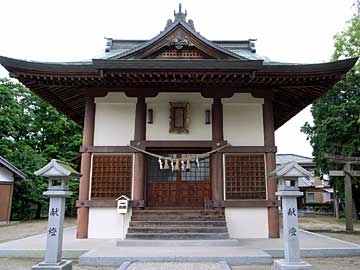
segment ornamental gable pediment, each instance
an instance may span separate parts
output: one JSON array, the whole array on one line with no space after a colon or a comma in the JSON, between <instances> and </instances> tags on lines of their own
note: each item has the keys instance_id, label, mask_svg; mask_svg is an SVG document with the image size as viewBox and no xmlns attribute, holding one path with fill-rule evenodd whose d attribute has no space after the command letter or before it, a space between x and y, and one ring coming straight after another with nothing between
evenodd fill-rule
<instances>
[{"instance_id":1,"label":"ornamental gable pediment","mask_svg":"<svg viewBox=\"0 0 360 270\"><path fill-rule=\"evenodd\" d=\"M160 35L124 55L122 55L117 59L236 59L237 57L231 54L229 51L225 50L216 44L202 37L193 29L184 22L178 22L169 29L165 29Z\"/></svg>"}]
</instances>

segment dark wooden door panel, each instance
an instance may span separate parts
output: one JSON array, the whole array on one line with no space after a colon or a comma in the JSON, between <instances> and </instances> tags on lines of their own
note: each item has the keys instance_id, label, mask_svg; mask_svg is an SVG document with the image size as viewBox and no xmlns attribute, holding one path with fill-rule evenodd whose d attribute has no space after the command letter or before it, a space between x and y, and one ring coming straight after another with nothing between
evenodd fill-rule
<instances>
[{"instance_id":1,"label":"dark wooden door panel","mask_svg":"<svg viewBox=\"0 0 360 270\"><path fill-rule=\"evenodd\" d=\"M10 208L12 183L9 184L0 184L0 221L7 221L10 213L9 214Z\"/></svg>"},{"instance_id":2,"label":"dark wooden door panel","mask_svg":"<svg viewBox=\"0 0 360 270\"><path fill-rule=\"evenodd\" d=\"M211 189L210 182L206 181L202 182L196 182L185 181L181 182L149 182L147 186L148 190L147 191L148 196L147 205L150 207L203 207L205 201L211 199Z\"/></svg>"},{"instance_id":3,"label":"dark wooden door panel","mask_svg":"<svg viewBox=\"0 0 360 270\"><path fill-rule=\"evenodd\" d=\"M148 201L147 205L150 207L175 207L177 203L176 197L177 191L177 187L176 182L149 182L147 186Z\"/></svg>"}]
</instances>

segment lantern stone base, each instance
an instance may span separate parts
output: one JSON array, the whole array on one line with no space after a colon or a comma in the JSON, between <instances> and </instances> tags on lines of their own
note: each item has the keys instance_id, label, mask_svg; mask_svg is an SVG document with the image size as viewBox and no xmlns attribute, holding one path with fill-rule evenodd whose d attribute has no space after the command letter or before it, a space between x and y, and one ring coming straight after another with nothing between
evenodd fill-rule
<instances>
[{"instance_id":1,"label":"lantern stone base","mask_svg":"<svg viewBox=\"0 0 360 270\"><path fill-rule=\"evenodd\" d=\"M36 265L32 266L31 270L72 270L72 261L70 260L63 260L58 263L48 263L42 262Z\"/></svg>"},{"instance_id":2,"label":"lantern stone base","mask_svg":"<svg viewBox=\"0 0 360 270\"><path fill-rule=\"evenodd\" d=\"M312 265L307 263L304 261L297 262L295 263L291 263L287 262L283 259L279 259L274 261L275 270L304 270L313 269L313 267Z\"/></svg>"}]
</instances>

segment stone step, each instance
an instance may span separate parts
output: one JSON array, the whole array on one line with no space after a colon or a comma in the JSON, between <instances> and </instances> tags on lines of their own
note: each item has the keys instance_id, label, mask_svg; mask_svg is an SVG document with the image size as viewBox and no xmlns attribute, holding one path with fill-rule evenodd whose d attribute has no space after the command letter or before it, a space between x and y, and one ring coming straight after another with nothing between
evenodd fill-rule
<instances>
[{"instance_id":1,"label":"stone step","mask_svg":"<svg viewBox=\"0 0 360 270\"><path fill-rule=\"evenodd\" d=\"M179 227L183 226L186 227L190 226L203 227L221 227L226 226L226 222L224 221L179 221L174 220L170 221L131 221L129 226L140 227Z\"/></svg>"},{"instance_id":2,"label":"stone step","mask_svg":"<svg viewBox=\"0 0 360 270\"><path fill-rule=\"evenodd\" d=\"M149 216L156 215L169 215L174 216L172 215L187 216L224 216L224 211L222 210L134 210L132 214L132 215L136 216L139 215L143 216L145 215Z\"/></svg>"},{"instance_id":3,"label":"stone step","mask_svg":"<svg viewBox=\"0 0 360 270\"><path fill-rule=\"evenodd\" d=\"M239 246L239 240L235 239L226 239L204 240L154 240L148 241L150 240L124 239L126 240L117 241L117 247L230 247Z\"/></svg>"},{"instance_id":4,"label":"stone step","mask_svg":"<svg viewBox=\"0 0 360 270\"><path fill-rule=\"evenodd\" d=\"M135 215L133 214L131 219L133 220L131 221L149 221L147 220L156 221L225 221L225 217L223 216L206 216L196 215L190 216L192 215L186 215L186 216L174 214L175 215L166 215L168 214L160 215L141 215L139 214Z\"/></svg>"},{"instance_id":5,"label":"stone step","mask_svg":"<svg viewBox=\"0 0 360 270\"><path fill-rule=\"evenodd\" d=\"M227 227L175 227L134 227L132 226L128 228L128 233L227 233Z\"/></svg>"},{"instance_id":6,"label":"stone step","mask_svg":"<svg viewBox=\"0 0 360 270\"><path fill-rule=\"evenodd\" d=\"M139 213L137 212L146 213L200 213L205 214L220 213L224 213L224 210L212 209L135 209L134 208L133 213Z\"/></svg>"},{"instance_id":7,"label":"stone step","mask_svg":"<svg viewBox=\"0 0 360 270\"><path fill-rule=\"evenodd\" d=\"M170 240L174 239L183 240L189 239L193 240L204 239L228 239L229 237L228 233L127 233L126 238L127 239L160 239L158 240L165 239Z\"/></svg>"}]
</instances>

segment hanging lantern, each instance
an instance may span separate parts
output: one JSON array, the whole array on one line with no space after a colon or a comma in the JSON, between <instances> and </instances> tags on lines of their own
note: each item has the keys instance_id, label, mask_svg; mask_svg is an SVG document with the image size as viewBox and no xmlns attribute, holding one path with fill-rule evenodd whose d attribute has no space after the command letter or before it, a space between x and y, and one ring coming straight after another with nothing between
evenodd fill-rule
<instances>
[{"instance_id":1,"label":"hanging lantern","mask_svg":"<svg viewBox=\"0 0 360 270\"><path fill-rule=\"evenodd\" d=\"M159 165L161 171L163 168L162 160L161 161L160 157L158 161Z\"/></svg>"},{"instance_id":2,"label":"hanging lantern","mask_svg":"<svg viewBox=\"0 0 360 270\"><path fill-rule=\"evenodd\" d=\"M174 170L174 162L175 161L171 160L171 164L170 162L172 173Z\"/></svg>"},{"instance_id":3,"label":"hanging lantern","mask_svg":"<svg viewBox=\"0 0 360 270\"><path fill-rule=\"evenodd\" d=\"M166 159L165 158L164 163L165 161L163 169L166 170L170 169L169 168L168 160Z\"/></svg>"},{"instance_id":4,"label":"hanging lantern","mask_svg":"<svg viewBox=\"0 0 360 270\"><path fill-rule=\"evenodd\" d=\"M186 171L190 171L191 167L190 161L188 158L186 166Z\"/></svg>"},{"instance_id":5,"label":"hanging lantern","mask_svg":"<svg viewBox=\"0 0 360 270\"><path fill-rule=\"evenodd\" d=\"M180 160L176 159L175 167L175 171L180 171L179 161Z\"/></svg>"}]
</instances>

